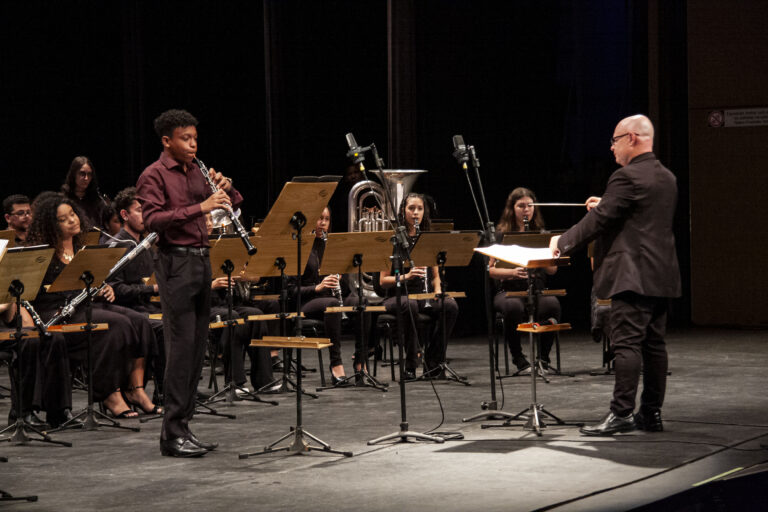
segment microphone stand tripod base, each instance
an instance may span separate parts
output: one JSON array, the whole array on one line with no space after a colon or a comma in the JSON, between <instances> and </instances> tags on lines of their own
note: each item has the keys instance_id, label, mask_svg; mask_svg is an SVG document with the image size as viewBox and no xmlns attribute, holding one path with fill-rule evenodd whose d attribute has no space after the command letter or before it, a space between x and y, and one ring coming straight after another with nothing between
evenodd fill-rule
<instances>
[{"instance_id":1,"label":"microphone stand tripod base","mask_svg":"<svg viewBox=\"0 0 768 512\"><path fill-rule=\"evenodd\" d=\"M419 440L435 442L440 444L445 442L444 438L417 432L409 431L408 428L409 427L408 423L400 423L400 431L395 433L390 434L371 440L366 443L369 445L373 445L394 439L400 439L396 442L409 442L409 438Z\"/></svg>"}]
</instances>

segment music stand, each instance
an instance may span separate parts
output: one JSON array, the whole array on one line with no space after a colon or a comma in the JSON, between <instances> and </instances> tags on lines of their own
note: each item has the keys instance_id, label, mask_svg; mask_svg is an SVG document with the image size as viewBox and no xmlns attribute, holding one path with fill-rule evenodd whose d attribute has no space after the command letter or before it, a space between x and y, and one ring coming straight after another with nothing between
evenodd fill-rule
<instances>
[{"instance_id":1,"label":"music stand","mask_svg":"<svg viewBox=\"0 0 768 512\"><path fill-rule=\"evenodd\" d=\"M0 431L0 435L10 431L10 436L0 439L1 440L28 446L31 440L71 447L71 443L54 440L44 432L32 426L24 420L22 399L23 395L21 373L23 369L23 356L22 345L24 338L41 336L38 331L23 331L21 313L22 301L34 300L55 249L45 248L10 250L2 256L5 246L0 251L0 303L14 302L16 306L15 323L15 332L5 333L8 341L14 340L9 348L16 350L17 371L11 370L11 375L15 376L16 402L16 419L15 423ZM30 437L29 433L40 437Z\"/></svg>"},{"instance_id":2,"label":"music stand","mask_svg":"<svg viewBox=\"0 0 768 512\"><path fill-rule=\"evenodd\" d=\"M88 378L88 402L85 408L73 415L71 419L60 426L55 431L77 428L86 431L98 430L100 426L130 430L138 432L141 428L121 426L119 422L94 409L93 388L92 332L95 330L92 321L92 303L96 289L92 283L103 283L111 270L117 262L127 251L125 247L116 247L90 246L78 251L73 259L64 269L48 289L49 293L61 291L81 290L80 282L84 283L87 296L85 303L85 325L81 330L86 331L86 340L87 358L86 362ZM101 422L98 417L106 421ZM77 421L82 418L82 422Z\"/></svg>"},{"instance_id":3,"label":"music stand","mask_svg":"<svg viewBox=\"0 0 768 512\"><path fill-rule=\"evenodd\" d=\"M535 361L536 353L536 348L534 340L534 333L558 331L570 329L570 324L542 325L535 323L536 304L538 295L541 290L536 290L536 280L533 276L532 270L553 266L565 266L570 264L570 258L566 257L558 258L552 258L550 248L532 248L515 245L495 245L490 247L475 249L476 251L496 259L528 270L527 284L528 282L527 305L529 323L517 326L518 331L528 332L531 359ZM543 420L543 415L551 418L559 425L569 424L548 411L537 401L536 390L536 380L539 372L531 370L531 405L512 417L506 420L500 425L482 425L481 428L488 428L512 426L511 422L518 419L526 420L523 428L527 430L534 430L537 436L542 436L541 430L547 427Z\"/></svg>"},{"instance_id":4,"label":"music stand","mask_svg":"<svg viewBox=\"0 0 768 512\"><path fill-rule=\"evenodd\" d=\"M243 324L243 319L234 317L233 308L233 288L232 275L242 276L251 256L244 249L241 238L222 238L217 241L210 250L210 260L213 279L227 275L227 319L222 322L224 327L228 330L230 344L235 344L234 336L235 324ZM228 406L234 406L235 400L246 400L256 402L268 403L277 406L277 402L264 400L249 391L245 392L241 391L238 397L237 386L233 378L233 366L230 360L227 369L225 386L206 400L206 404L218 402L224 400ZM211 373L215 382L215 363ZM230 352L235 349L232 345Z\"/></svg>"},{"instance_id":5,"label":"music stand","mask_svg":"<svg viewBox=\"0 0 768 512\"><path fill-rule=\"evenodd\" d=\"M322 262L318 271L320 275L357 273L361 283L363 266L368 273L386 271L390 266L389 255L390 240L395 235L393 231L330 233L327 240ZM343 306L328 308L327 313L338 313L347 312L356 313L362 339L357 340L357 355L363 357L355 359L355 364L361 364L361 369L354 374L343 378L336 385L318 388L317 391L342 387L348 387L350 380L355 379L355 385L374 388L383 391L387 391L388 385L380 382L367 371L368 355L367 328L365 330L364 313L374 310L367 307L366 299L362 293L362 286L358 286L358 306ZM377 311L383 311L384 307L374 306Z\"/></svg>"},{"instance_id":6,"label":"music stand","mask_svg":"<svg viewBox=\"0 0 768 512\"><path fill-rule=\"evenodd\" d=\"M258 231L260 235L290 235L296 242L296 280L300 284L303 272L302 259L302 235L307 229L307 213L313 221L320 216L337 185L338 177L332 181L320 181L308 183L286 183L277 201ZM286 347L297 348L296 395L296 424L288 434L282 436L259 452L239 455L239 459L280 451L287 451L292 454L301 454L314 450L338 454L350 457L353 453L334 450L326 443L303 428L302 422L301 353L305 338L302 333L301 296L297 291L297 304L294 337L269 337L261 343L286 343ZM273 448L276 444L292 436L293 440L290 444L279 448ZM310 340L326 345L330 340L323 338ZM320 447L310 445L305 438L313 440L321 445ZM252 340L252 344L259 346L259 340ZM294 231L286 230L286 226ZM319 349L323 347L311 347Z\"/></svg>"},{"instance_id":7,"label":"music stand","mask_svg":"<svg viewBox=\"0 0 768 512\"><path fill-rule=\"evenodd\" d=\"M0 240L7 240L8 242L6 248L12 248L16 246L15 241L16 235L16 231L13 229L8 229L6 230L0 230Z\"/></svg>"},{"instance_id":8,"label":"music stand","mask_svg":"<svg viewBox=\"0 0 768 512\"><path fill-rule=\"evenodd\" d=\"M411 258L417 266L438 266L438 272L441 282L441 294L417 294L417 298L423 295L430 295L441 301L441 309L440 316L442 339L442 349L441 362L435 367L429 369L415 380L426 380L444 375L447 380L451 380L466 385L470 385L466 377L460 376L446 364L447 338L445 319L445 298L451 294L446 294L447 282L445 278L445 269L449 250L451 254L451 261L449 266L468 266L474 253L473 251L480 241L480 233L476 231L459 232L422 232L411 253Z\"/></svg>"}]
</instances>

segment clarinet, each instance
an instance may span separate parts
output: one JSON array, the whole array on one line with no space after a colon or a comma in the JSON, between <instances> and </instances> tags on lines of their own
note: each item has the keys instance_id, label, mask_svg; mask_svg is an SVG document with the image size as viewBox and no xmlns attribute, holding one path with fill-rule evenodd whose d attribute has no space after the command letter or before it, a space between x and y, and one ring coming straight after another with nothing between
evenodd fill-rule
<instances>
[{"instance_id":1,"label":"clarinet","mask_svg":"<svg viewBox=\"0 0 768 512\"><path fill-rule=\"evenodd\" d=\"M36 328L42 337L50 337L50 333L47 332L45 323L44 323L39 315L31 304L27 300L21 301L21 305L27 310L31 317Z\"/></svg>"},{"instance_id":2,"label":"clarinet","mask_svg":"<svg viewBox=\"0 0 768 512\"><path fill-rule=\"evenodd\" d=\"M428 277L426 274L423 280L423 293L425 294L429 293L428 281ZM420 237L420 226L418 222L414 222L414 226L416 237ZM432 306L430 299L425 299L424 308L431 308ZM427 268L427 274L428 272L428 266Z\"/></svg>"},{"instance_id":3,"label":"clarinet","mask_svg":"<svg viewBox=\"0 0 768 512\"><path fill-rule=\"evenodd\" d=\"M230 206L226 206L224 209L227 215L241 239L249 255L256 254L257 250L252 244L246 231ZM213 193L218 192L218 188L210 177L208 169L201 160L195 157L194 159L201 171L204 177L208 183Z\"/></svg>"},{"instance_id":4,"label":"clarinet","mask_svg":"<svg viewBox=\"0 0 768 512\"><path fill-rule=\"evenodd\" d=\"M104 282L96 289L90 292L92 296L96 296L108 285L107 280L124 267L140 253L147 249L149 249L158 237L157 233L153 232L148 235L145 239L118 261L109 272ZM78 295L62 307L60 311L49 320L45 325L46 329L72 316L79 305L85 301L89 295L87 287L81 291Z\"/></svg>"},{"instance_id":5,"label":"clarinet","mask_svg":"<svg viewBox=\"0 0 768 512\"><path fill-rule=\"evenodd\" d=\"M524 215L523 219L523 223L524 227L523 231L526 232L530 231L530 223L527 215Z\"/></svg>"}]
</instances>

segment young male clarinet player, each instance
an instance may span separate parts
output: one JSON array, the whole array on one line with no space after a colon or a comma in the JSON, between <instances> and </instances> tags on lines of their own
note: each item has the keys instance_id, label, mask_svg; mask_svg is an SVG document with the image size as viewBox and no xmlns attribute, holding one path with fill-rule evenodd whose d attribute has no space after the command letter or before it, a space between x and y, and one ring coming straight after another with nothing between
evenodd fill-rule
<instances>
[{"instance_id":1,"label":"young male clarinet player","mask_svg":"<svg viewBox=\"0 0 768 512\"><path fill-rule=\"evenodd\" d=\"M210 169L209 176L218 189L215 194L195 160L197 149L197 119L185 110L168 110L155 119L154 128L164 148L158 160L146 168L138 179L136 198L141 202L144 222L148 229L159 233L159 253L156 273L162 305L166 357L165 386L165 410L160 443L161 455L196 458L216 448L217 443L200 441L190 430L189 422L194 413L197 385L202 368L209 321L211 270L208 254L209 246L205 215L215 209L240 205L243 196L231 186L231 180Z\"/></svg>"}]
</instances>

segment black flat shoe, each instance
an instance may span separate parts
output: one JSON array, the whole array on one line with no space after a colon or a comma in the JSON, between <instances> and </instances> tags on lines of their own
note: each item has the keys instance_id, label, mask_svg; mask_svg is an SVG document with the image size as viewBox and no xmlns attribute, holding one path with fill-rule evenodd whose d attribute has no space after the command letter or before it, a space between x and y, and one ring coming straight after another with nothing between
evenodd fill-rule
<instances>
[{"instance_id":1,"label":"black flat shoe","mask_svg":"<svg viewBox=\"0 0 768 512\"><path fill-rule=\"evenodd\" d=\"M218 447L218 443L209 443L199 440L195 435L195 434L190 431L187 436L187 439L197 446L207 451L213 451Z\"/></svg>"},{"instance_id":2,"label":"black flat shoe","mask_svg":"<svg viewBox=\"0 0 768 512\"><path fill-rule=\"evenodd\" d=\"M282 386L282 382L276 382L278 383L274 384L270 387L258 390L258 394L277 394L281 392Z\"/></svg>"},{"instance_id":3,"label":"black flat shoe","mask_svg":"<svg viewBox=\"0 0 768 512\"><path fill-rule=\"evenodd\" d=\"M641 408L634 417L637 428L643 431L654 432L660 432L664 430L660 410L649 411L645 411Z\"/></svg>"},{"instance_id":4,"label":"black flat shoe","mask_svg":"<svg viewBox=\"0 0 768 512\"><path fill-rule=\"evenodd\" d=\"M187 457L199 457L208 453L208 451L200 447L187 438L178 438L170 440L160 440L160 447L161 455L166 456L189 458Z\"/></svg>"},{"instance_id":5,"label":"black flat shoe","mask_svg":"<svg viewBox=\"0 0 768 512\"><path fill-rule=\"evenodd\" d=\"M48 413L46 419L49 425L53 428L57 428L66 423L74 418L70 409L65 409L54 413ZM82 423L82 421L78 419L73 423Z\"/></svg>"},{"instance_id":6,"label":"black flat shoe","mask_svg":"<svg viewBox=\"0 0 768 512\"><path fill-rule=\"evenodd\" d=\"M591 436L609 436L616 433L633 431L637 428L635 422L632 412L624 417L620 417L611 412L603 418L599 424L591 426L584 426L580 428L580 432L584 435Z\"/></svg>"},{"instance_id":7,"label":"black flat shoe","mask_svg":"<svg viewBox=\"0 0 768 512\"><path fill-rule=\"evenodd\" d=\"M416 379L416 375L414 370L405 369L403 375L403 380L407 382L408 381L412 381Z\"/></svg>"},{"instance_id":8,"label":"black flat shoe","mask_svg":"<svg viewBox=\"0 0 768 512\"><path fill-rule=\"evenodd\" d=\"M24 414L23 421L28 425L35 428L40 429L45 428L49 426L49 424L38 416L34 411ZM12 425L16 423L17 417L15 411L10 411L8 418L8 425Z\"/></svg>"}]
</instances>

